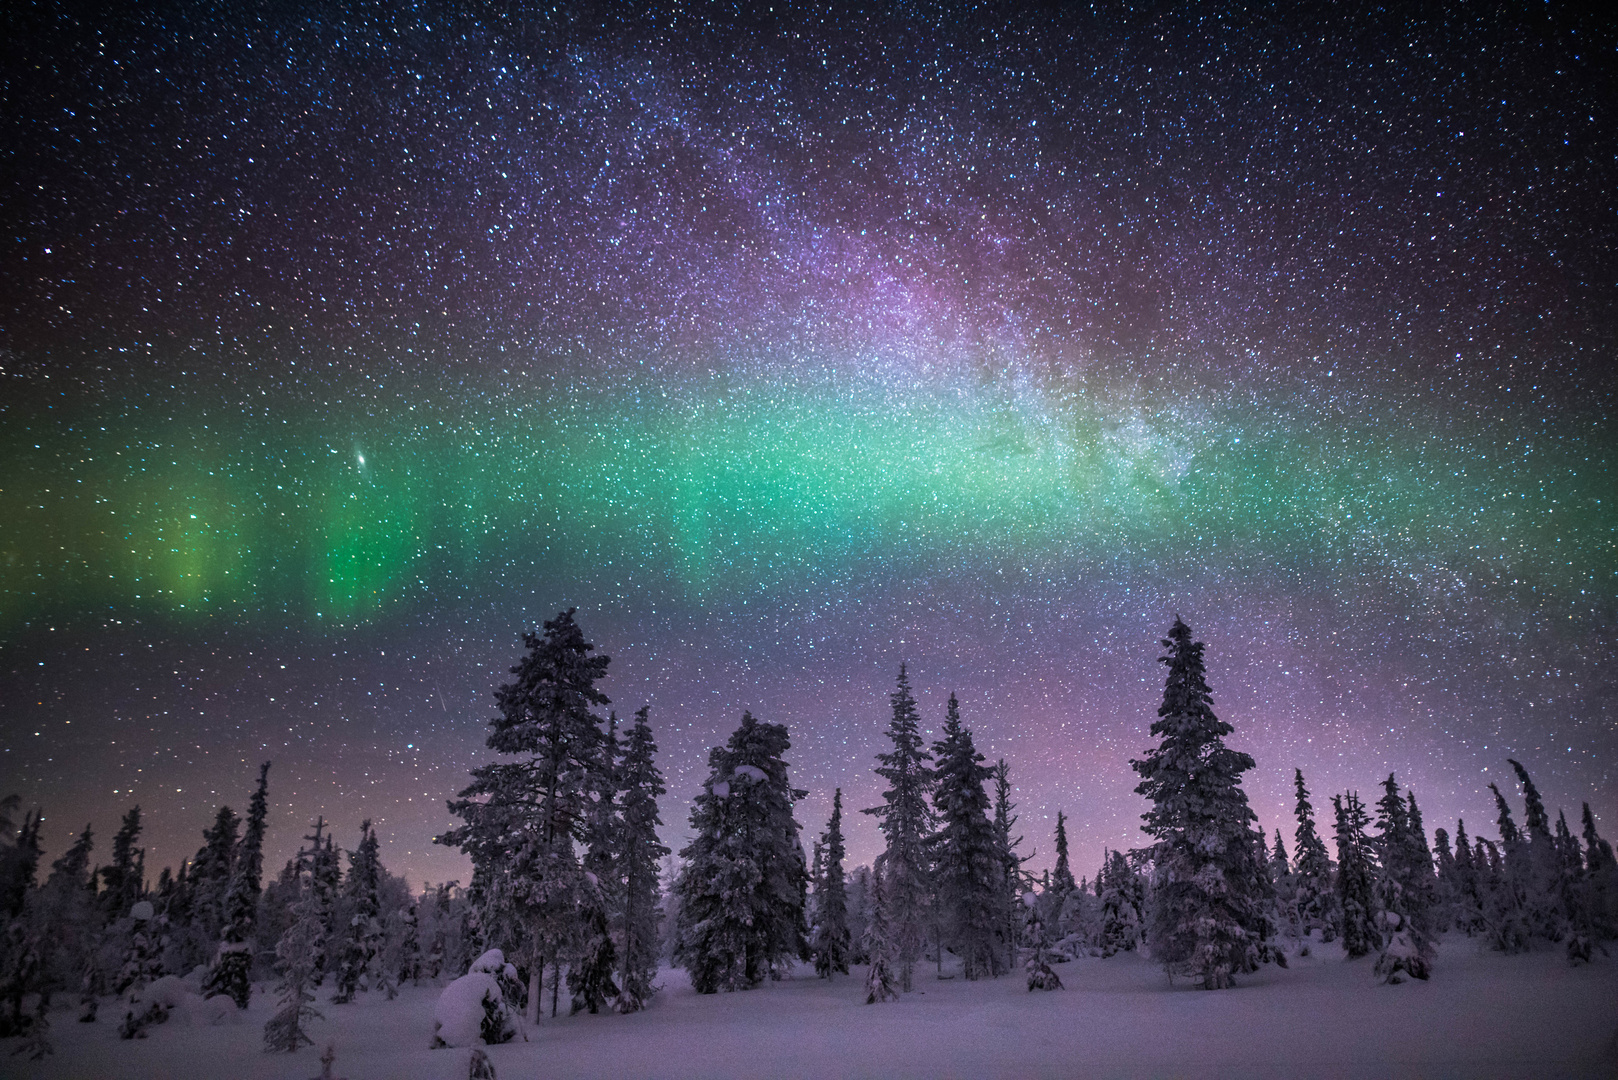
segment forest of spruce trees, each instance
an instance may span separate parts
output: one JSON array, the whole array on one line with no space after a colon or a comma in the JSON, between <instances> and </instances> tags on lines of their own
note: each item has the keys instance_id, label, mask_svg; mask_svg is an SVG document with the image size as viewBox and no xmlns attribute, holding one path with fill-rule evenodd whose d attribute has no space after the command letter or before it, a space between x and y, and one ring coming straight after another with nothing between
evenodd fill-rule
<instances>
[{"instance_id":1,"label":"forest of spruce trees","mask_svg":"<svg viewBox=\"0 0 1618 1080\"><path fill-rule=\"evenodd\" d=\"M745 990L805 962L829 980L865 966L864 999L881 1003L913 990L919 969L973 980L1022 971L1029 989L1060 989L1062 962L1141 949L1170 974L1211 990L1229 986L1244 973L1328 946L1354 957L1374 955L1374 976L1387 984L1433 975L1438 935L1458 933L1508 953L1556 945L1575 963L1589 962L1618 932L1618 863L1585 804L1577 837L1560 811L1554 823L1526 768L1514 760L1524 818L1494 784L1497 837L1426 829L1414 795L1389 774L1369 806L1356 790L1330 795L1333 859L1302 771L1294 771L1296 802L1290 854L1281 829L1261 831L1241 785L1254 759L1224 744L1233 729L1213 713L1201 646L1178 618L1163 641L1166 678L1150 750L1132 764L1148 804L1142 848L1103 852L1093 875L1074 879L1064 812L1057 812L1053 866L1036 877L1026 869L1007 761L986 762L952 693L937 740L927 745L905 665L900 666L875 772L886 787L873 808L885 846L872 865L846 869L842 789L807 857L794 807L809 793L790 782L788 728L744 713L736 730L709 754L709 775L689 810L690 840L674 862L659 837L662 777L647 707L622 724L597 686L609 667L567 610L524 639L525 654L499 689L486 743L494 756L448 806L461 823L436 839L470 858L472 880L415 890L384 868L371 822L361 822L348 850L321 818L272 881L262 880L270 764L261 767L244 816L220 806L194 857L151 878L144 861L140 807L127 812L99 863L91 825L42 872L38 810L0 801L0 1034L35 1056L49 1052L52 1023L109 1023L136 1039L187 999L240 1010L255 991L275 995L276 1011L263 1032L266 1049L291 1051L309 1043L312 1020L367 993L393 997L403 984L446 984L435 1040L453 1043L446 1002L468 998L477 1009L476 1038L495 1043L560 1010L636 1012L653 998L660 963L683 967L697 992Z\"/></svg>"}]
</instances>

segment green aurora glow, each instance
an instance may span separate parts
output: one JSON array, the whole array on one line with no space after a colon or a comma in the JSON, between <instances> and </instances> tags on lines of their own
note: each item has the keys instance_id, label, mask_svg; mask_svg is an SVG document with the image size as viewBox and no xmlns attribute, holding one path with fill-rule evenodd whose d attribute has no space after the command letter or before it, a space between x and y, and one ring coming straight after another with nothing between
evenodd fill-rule
<instances>
[{"instance_id":1,"label":"green aurora glow","mask_svg":"<svg viewBox=\"0 0 1618 1080\"><path fill-rule=\"evenodd\" d=\"M859 581L878 563L884 575L985 572L1011 565L1039 574L1100 573L1290 577L1309 589L1377 579L1423 604L1472 585L1505 586L1524 600L1610 595L1618 565L1608 422L1558 420L1556 437L1536 437L1533 409L1445 414L1431 401L1276 394L1271 401L1074 379L1050 386L1004 380L894 384L824 375L782 385L735 377L646 389L560 381L445 404L336 401L289 410L285 403L227 422L186 396L109 416L81 406L68 421L9 425L0 496L0 630L81 610L362 622L430 596L489 592L511 573L651 581L692 603L734 603L748 595Z\"/></svg>"}]
</instances>

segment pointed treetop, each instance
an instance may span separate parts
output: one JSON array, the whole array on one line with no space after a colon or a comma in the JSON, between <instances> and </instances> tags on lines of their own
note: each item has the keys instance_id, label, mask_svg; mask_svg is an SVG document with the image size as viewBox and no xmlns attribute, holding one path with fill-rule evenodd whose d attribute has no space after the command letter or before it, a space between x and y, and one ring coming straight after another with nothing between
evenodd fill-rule
<instances>
[{"instance_id":1,"label":"pointed treetop","mask_svg":"<svg viewBox=\"0 0 1618 1080\"><path fill-rule=\"evenodd\" d=\"M1548 839L1550 835L1550 824L1542 798L1524 766L1514 759L1508 759L1508 763L1512 766L1518 777L1524 793L1526 807L1525 818L1525 826L1530 837L1538 839Z\"/></svg>"}]
</instances>

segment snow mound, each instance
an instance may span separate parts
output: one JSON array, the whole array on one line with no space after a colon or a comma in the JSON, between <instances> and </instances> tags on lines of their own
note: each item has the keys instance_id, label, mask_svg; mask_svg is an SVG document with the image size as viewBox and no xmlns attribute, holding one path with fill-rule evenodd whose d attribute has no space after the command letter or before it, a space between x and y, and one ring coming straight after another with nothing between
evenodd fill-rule
<instances>
[{"instance_id":1,"label":"snow mound","mask_svg":"<svg viewBox=\"0 0 1618 1080\"><path fill-rule=\"evenodd\" d=\"M229 995L219 994L204 999L192 997L189 1012L191 1023L201 1025L215 1025L236 1021L239 1011L234 1000Z\"/></svg>"},{"instance_id":2,"label":"snow mound","mask_svg":"<svg viewBox=\"0 0 1618 1080\"><path fill-rule=\"evenodd\" d=\"M505 960L503 953L500 949L491 949L476 959L468 969L468 973L486 973L499 978L504 978L515 984L518 977L516 968Z\"/></svg>"},{"instance_id":3,"label":"snow mound","mask_svg":"<svg viewBox=\"0 0 1618 1080\"><path fill-rule=\"evenodd\" d=\"M175 1010L187 1005L190 1000L196 996L185 982L176 975L166 975L157 979L144 989L140 996L143 1002L158 1004L169 1010Z\"/></svg>"},{"instance_id":4,"label":"snow mound","mask_svg":"<svg viewBox=\"0 0 1618 1080\"><path fill-rule=\"evenodd\" d=\"M485 970L475 970L445 986L435 1008L432 1046L462 1047L475 1045L479 1042L506 1042L516 1033L515 1019L505 1001L496 977Z\"/></svg>"},{"instance_id":5,"label":"snow mound","mask_svg":"<svg viewBox=\"0 0 1618 1080\"><path fill-rule=\"evenodd\" d=\"M768 778L763 770L753 765L740 765L733 770L733 775L738 778L745 778L755 783L764 781Z\"/></svg>"}]
</instances>

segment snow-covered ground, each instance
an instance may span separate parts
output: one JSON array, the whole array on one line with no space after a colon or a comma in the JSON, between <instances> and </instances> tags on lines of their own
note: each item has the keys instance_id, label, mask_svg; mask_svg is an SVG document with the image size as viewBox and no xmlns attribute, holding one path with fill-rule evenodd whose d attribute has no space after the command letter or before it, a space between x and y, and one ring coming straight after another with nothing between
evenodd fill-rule
<instances>
[{"instance_id":1,"label":"snow-covered ground","mask_svg":"<svg viewBox=\"0 0 1618 1080\"><path fill-rule=\"evenodd\" d=\"M1433 982L1376 986L1369 958L1347 963L1339 954L1299 960L1288 970L1267 968L1232 990L1208 993L1168 984L1160 969L1131 954L1059 965L1064 991L1030 994L1019 977L973 983L937 980L924 968L915 992L894 1004L863 1005L862 970L828 983L810 972L745 993L700 996L691 991L681 971L663 973L664 990L645 1013L546 1019L522 1041L486 1048L501 1080L537 1078L898 1077L1612 1077L1618 1074L1618 957L1570 970L1558 952L1504 957L1453 936L1443 944ZM469 1049L427 1049L438 987L404 988L399 999L319 1006L327 1018L312 1027L319 1045L290 1056L262 1052L261 1032L272 1006L267 987L257 987L251 1008L220 1026L162 1025L143 1041L119 1041L110 1008L96 1025L78 1025L71 1010L53 1016L54 1056L40 1063L0 1056L0 1077L185 1079L316 1078L320 1048L335 1039L337 1076L353 1080L464 1080Z\"/></svg>"}]
</instances>

